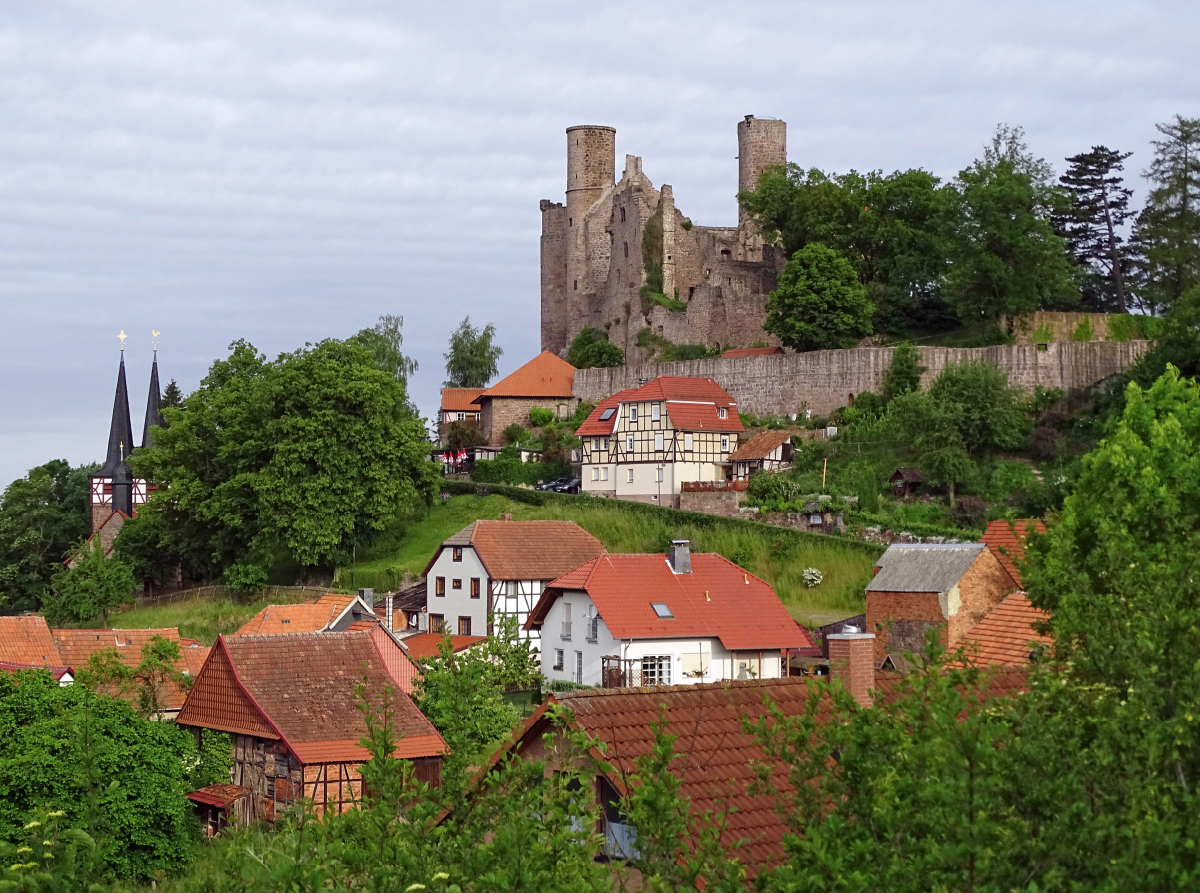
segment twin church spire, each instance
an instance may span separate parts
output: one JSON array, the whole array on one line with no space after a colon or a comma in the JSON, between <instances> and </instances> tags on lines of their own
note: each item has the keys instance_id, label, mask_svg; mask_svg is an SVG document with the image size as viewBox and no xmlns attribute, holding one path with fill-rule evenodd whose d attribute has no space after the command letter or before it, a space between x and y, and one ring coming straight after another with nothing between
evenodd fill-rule
<instances>
[{"instance_id":1,"label":"twin church spire","mask_svg":"<svg viewBox=\"0 0 1200 893\"><path fill-rule=\"evenodd\" d=\"M94 483L98 479L108 479L109 487L93 485L93 503L97 503L97 498L110 495L112 511L121 512L127 516L132 516L135 503L143 502L146 494L145 483L134 479L126 460L135 447L133 436L124 358L124 345L125 335L121 332L121 357L119 366L105 465L92 475ZM151 427L163 425L161 408L162 398L157 363L157 345L155 345L141 444L142 448L148 447L151 439Z\"/></svg>"}]
</instances>

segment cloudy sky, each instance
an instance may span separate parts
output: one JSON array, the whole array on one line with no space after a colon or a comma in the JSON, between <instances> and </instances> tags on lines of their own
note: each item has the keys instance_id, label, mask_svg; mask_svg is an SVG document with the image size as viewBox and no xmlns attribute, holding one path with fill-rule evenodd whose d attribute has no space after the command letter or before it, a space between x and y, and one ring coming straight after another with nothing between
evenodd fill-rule
<instances>
[{"instance_id":1,"label":"cloudy sky","mask_svg":"<svg viewBox=\"0 0 1200 893\"><path fill-rule=\"evenodd\" d=\"M118 357L117 332L125 330L135 426L140 432L154 329L160 329L160 372L190 390L233 339L246 338L269 355L368 326L383 312L404 315L407 350L421 363L412 391L425 414L436 410L447 335L463 316L497 325L508 372L538 351L538 200L563 200L566 126L587 122L616 126L619 155L640 154L652 181L672 183L680 210L704 225L736 222L736 121L748 113L786 119L790 160L834 170L921 166L948 177L969 163L998 121L1024 126L1033 150L1054 162L1097 143L1133 152L1133 180L1146 162L1155 121L1200 113L1200 4L1193 2L702 2L508 2L464 3L111 0L105 1L0 4L0 485L50 458L102 460Z\"/></svg>"}]
</instances>

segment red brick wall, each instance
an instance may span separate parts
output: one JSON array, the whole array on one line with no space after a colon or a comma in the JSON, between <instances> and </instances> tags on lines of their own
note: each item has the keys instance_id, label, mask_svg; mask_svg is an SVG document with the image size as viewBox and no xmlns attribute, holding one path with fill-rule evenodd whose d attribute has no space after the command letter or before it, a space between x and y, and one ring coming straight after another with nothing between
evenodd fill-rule
<instances>
[{"instance_id":1,"label":"red brick wall","mask_svg":"<svg viewBox=\"0 0 1200 893\"><path fill-rule=\"evenodd\" d=\"M829 664L832 679L840 681L844 688L863 706L871 706L872 700L870 689L874 687L874 642L877 637L869 634L838 634L829 637Z\"/></svg>"},{"instance_id":2,"label":"red brick wall","mask_svg":"<svg viewBox=\"0 0 1200 893\"><path fill-rule=\"evenodd\" d=\"M867 591L866 596L866 630L875 634L874 651L876 660L881 660L892 650L901 653L905 651L921 652L926 629L939 626L942 630L942 642L946 644L945 621L937 593L913 593L873 592Z\"/></svg>"}]
</instances>

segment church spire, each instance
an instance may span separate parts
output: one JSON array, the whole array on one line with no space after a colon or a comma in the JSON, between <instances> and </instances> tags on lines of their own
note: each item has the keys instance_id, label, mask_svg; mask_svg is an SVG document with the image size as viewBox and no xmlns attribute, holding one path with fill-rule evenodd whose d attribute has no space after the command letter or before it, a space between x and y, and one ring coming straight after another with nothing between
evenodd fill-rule
<instances>
[{"instance_id":1,"label":"church spire","mask_svg":"<svg viewBox=\"0 0 1200 893\"><path fill-rule=\"evenodd\" d=\"M121 356L105 463L102 469L95 476L112 477L118 466L124 463L125 454L133 442L124 359L124 345L122 340Z\"/></svg>"},{"instance_id":2,"label":"church spire","mask_svg":"<svg viewBox=\"0 0 1200 893\"><path fill-rule=\"evenodd\" d=\"M163 421L161 410L161 394L157 362L157 345L155 344L154 353L146 411L141 447L143 449L150 447L151 427L156 426L162 427ZM154 332L155 337L160 333Z\"/></svg>"}]
</instances>

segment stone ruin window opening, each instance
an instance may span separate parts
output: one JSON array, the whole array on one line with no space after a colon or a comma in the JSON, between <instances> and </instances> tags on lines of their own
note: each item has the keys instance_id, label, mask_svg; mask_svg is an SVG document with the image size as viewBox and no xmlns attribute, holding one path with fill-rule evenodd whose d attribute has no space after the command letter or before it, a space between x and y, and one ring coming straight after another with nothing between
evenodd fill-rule
<instances>
[{"instance_id":1,"label":"stone ruin window opening","mask_svg":"<svg viewBox=\"0 0 1200 893\"><path fill-rule=\"evenodd\" d=\"M569 218L569 226L573 226L573 218Z\"/></svg>"},{"instance_id":2,"label":"stone ruin window opening","mask_svg":"<svg viewBox=\"0 0 1200 893\"><path fill-rule=\"evenodd\" d=\"M625 223L626 219L626 211L625 207L620 207L620 221Z\"/></svg>"},{"instance_id":3,"label":"stone ruin window opening","mask_svg":"<svg viewBox=\"0 0 1200 893\"><path fill-rule=\"evenodd\" d=\"M693 297L695 292L696 287L694 286L689 287L688 298L690 301Z\"/></svg>"},{"instance_id":4,"label":"stone ruin window opening","mask_svg":"<svg viewBox=\"0 0 1200 893\"><path fill-rule=\"evenodd\" d=\"M711 268L706 268L705 271L705 277L706 279L710 277L711 272Z\"/></svg>"},{"instance_id":5,"label":"stone ruin window opening","mask_svg":"<svg viewBox=\"0 0 1200 893\"><path fill-rule=\"evenodd\" d=\"M731 251L728 249L722 249L720 253L723 259L731 259Z\"/></svg>"},{"instance_id":6,"label":"stone ruin window opening","mask_svg":"<svg viewBox=\"0 0 1200 893\"><path fill-rule=\"evenodd\" d=\"M577 280L573 280L573 290L577 290L578 286L578 284Z\"/></svg>"},{"instance_id":7,"label":"stone ruin window opening","mask_svg":"<svg viewBox=\"0 0 1200 893\"><path fill-rule=\"evenodd\" d=\"M628 242L624 242L623 245L624 255L625 259L629 257L629 249Z\"/></svg>"}]
</instances>

